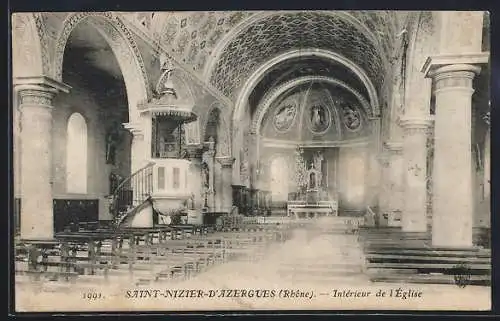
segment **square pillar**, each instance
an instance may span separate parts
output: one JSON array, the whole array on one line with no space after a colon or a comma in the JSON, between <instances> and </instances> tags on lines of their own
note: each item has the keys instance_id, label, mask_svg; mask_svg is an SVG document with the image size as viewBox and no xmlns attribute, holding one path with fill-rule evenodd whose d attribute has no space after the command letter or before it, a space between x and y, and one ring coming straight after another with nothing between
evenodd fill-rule
<instances>
[{"instance_id":1,"label":"square pillar","mask_svg":"<svg viewBox=\"0 0 500 321\"><path fill-rule=\"evenodd\" d=\"M402 229L406 232L427 232L427 192L426 188L427 180L427 131L432 122L430 118L419 117L407 118L401 119L400 124L404 131L403 149L404 167L404 204L402 218Z\"/></svg>"},{"instance_id":2,"label":"square pillar","mask_svg":"<svg viewBox=\"0 0 500 321\"><path fill-rule=\"evenodd\" d=\"M401 222L395 221L401 217L403 206L403 175L402 171L403 167L402 146L400 142L391 141L384 143L385 150L382 157L383 169L383 179L382 177L383 190L381 194L380 207L380 213L388 215L388 224L391 226L399 226Z\"/></svg>"},{"instance_id":3,"label":"square pillar","mask_svg":"<svg viewBox=\"0 0 500 321\"><path fill-rule=\"evenodd\" d=\"M220 192L221 196L221 211L224 212L231 213L233 203L232 194L232 168L235 158L228 156L218 157L215 159L220 163L221 167L221 177L222 187Z\"/></svg>"}]
</instances>

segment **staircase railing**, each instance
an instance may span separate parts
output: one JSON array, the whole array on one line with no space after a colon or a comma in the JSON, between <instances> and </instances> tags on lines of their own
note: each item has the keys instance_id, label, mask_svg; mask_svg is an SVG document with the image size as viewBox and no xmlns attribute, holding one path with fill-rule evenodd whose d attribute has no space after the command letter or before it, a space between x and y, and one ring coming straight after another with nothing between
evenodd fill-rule
<instances>
[{"instance_id":1,"label":"staircase railing","mask_svg":"<svg viewBox=\"0 0 500 321\"><path fill-rule=\"evenodd\" d=\"M120 221L122 217L136 207L140 205L151 196L153 189L153 168L154 162L150 162L145 166L138 170L122 181L114 191L111 197L110 204L110 212L113 218L115 224Z\"/></svg>"}]
</instances>

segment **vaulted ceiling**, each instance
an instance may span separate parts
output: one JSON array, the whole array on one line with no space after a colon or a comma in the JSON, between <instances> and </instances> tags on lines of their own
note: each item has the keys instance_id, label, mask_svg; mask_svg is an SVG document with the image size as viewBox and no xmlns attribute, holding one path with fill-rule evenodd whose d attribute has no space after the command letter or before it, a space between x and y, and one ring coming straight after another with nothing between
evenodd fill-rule
<instances>
[{"instance_id":1,"label":"vaulted ceiling","mask_svg":"<svg viewBox=\"0 0 500 321\"><path fill-rule=\"evenodd\" d=\"M385 54L378 45L358 26L339 15L322 12L296 12L271 15L252 24L246 28L230 41L219 58L210 78L210 82L227 96L234 99L237 94L238 90L257 68L270 59L289 50L314 48L330 50L349 59L366 71L376 84L380 85L383 79L384 71L384 63L383 58Z\"/></svg>"},{"instance_id":2,"label":"vaulted ceiling","mask_svg":"<svg viewBox=\"0 0 500 321\"><path fill-rule=\"evenodd\" d=\"M408 21L409 13L400 11L243 11L233 12L229 11L205 12L190 12L123 13L126 18L157 40L176 60L201 77L229 98L235 100L242 85L260 65L279 54L293 49L310 48L321 48L333 51L346 57L365 70L369 77L373 79L376 87L380 88L384 78L385 69L398 41L397 37Z\"/></svg>"},{"instance_id":3,"label":"vaulted ceiling","mask_svg":"<svg viewBox=\"0 0 500 321\"><path fill-rule=\"evenodd\" d=\"M279 54L292 49L311 48L321 48L331 50L346 57L365 70L378 89L383 82L385 68L398 43L398 35L407 23L409 13L400 11L199 11L197 12L161 12L117 13L123 18L135 26L151 39L159 42L170 55L189 72L234 101L238 95L240 88L249 77L260 65ZM44 31L50 40L56 38L68 13L44 13L42 16L45 27ZM101 69L109 66L99 65L98 56L100 51L96 50L92 53L87 53ZM96 42L96 48L100 50L100 45ZM107 70L113 74L118 70Z\"/></svg>"}]
</instances>

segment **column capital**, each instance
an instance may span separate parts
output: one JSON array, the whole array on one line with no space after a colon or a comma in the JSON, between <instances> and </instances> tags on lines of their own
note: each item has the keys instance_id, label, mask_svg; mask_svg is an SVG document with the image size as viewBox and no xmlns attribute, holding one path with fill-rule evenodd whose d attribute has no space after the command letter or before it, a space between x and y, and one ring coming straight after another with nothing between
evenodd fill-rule
<instances>
[{"instance_id":1,"label":"column capital","mask_svg":"<svg viewBox=\"0 0 500 321\"><path fill-rule=\"evenodd\" d=\"M20 105L34 105L52 107L52 100L58 92L63 92L67 93L71 87L63 83L54 80L45 76L38 77L16 77L13 82L14 90L20 94Z\"/></svg>"},{"instance_id":2,"label":"column capital","mask_svg":"<svg viewBox=\"0 0 500 321\"><path fill-rule=\"evenodd\" d=\"M401 142L395 141L387 141L383 143L385 149L389 152L397 154L397 153L401 152L403 148L403 144Z\"/></svg>"},{"instance_id":3,"label":"column capital","mask_svg":"<svg viewBox=\"0 0 500 321\"><path fill-rule=\"evenodd\" d=\"M224 156L222 157L216 157L216 160L220 163L223 168L231 168L236 158L228 156Z\"/></svg>"},{"instance_id":4,"label":"column capital","mask_svg":"<svg viewBox=\"0 0 500 321\"><path fill-rule=\"evenodd\" d=\"M208 149L209 152L213 152L215 156L215 142L211 140L212 141L207 141L203 143L203 146Z\"/></svg>"},{"instance_id":5,"label":"column capital","mask_svg":"<svg viewBox=\"0 0 500 321\"><path fill-rule=\"evenodd\" d=\"M479 52L477 53L449 54L444 54L432 56L429 56L424 63L420 71L426 75L424 76L433 78L442 73L458 71L465 71L479 73L481 68L477 65L489 63L490 52Z\"/></svg>"},{"instance_id":6,"label":"column capital","mask_svg":"<svg viewBox=\"0 0 500 321\"><path fill-rule=\"evenodd\" d=\"M134 137L135 138L143 139L144 135L143 129L140 123L123 123L124 128L130 131Z\"/></svg>"},{"instance_id":7,"label":"column capital","mask_svg":"<svg viewBox=\"0 0 500 321\"><path fill-rule=\"evenodd\" d=\"M187 157L192 160L195 159L200 159L202 158L203 150L203 145L201 144L188 144L182 148L187 151Z\"/></svg>"},{"instance_id":8,"label":"column capital","mask_svg":"<svg viewBox=\"0 0 500 321\"><path fill-rule=\"evenodd\" d=\"M425 130L431 126L433 122L433 118L424 116L425 117L411 116L403 116L399 121L399 125L406 130L409 129L421 129Z\"/></svg>"}]
</instances>

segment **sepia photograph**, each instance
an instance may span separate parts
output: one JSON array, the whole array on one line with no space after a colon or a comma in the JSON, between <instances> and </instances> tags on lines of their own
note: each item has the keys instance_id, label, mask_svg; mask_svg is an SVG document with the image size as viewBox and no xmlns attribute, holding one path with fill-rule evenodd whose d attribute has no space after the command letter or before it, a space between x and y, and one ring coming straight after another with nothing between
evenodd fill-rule
<instances>
[{"instance_id":1,"label":"sepia photograph","mask_svg":"<svg viewBox=\"0 0 500 321\"><path fill-rule=\"evenodd\" d=\"M313 310L388 311L491 311L490 158L490 14L485 11L402 11L272 10L267 11L19 12L11 14L12 120L13 145L12 282L15 312L136 312Z\"/></svg>"}]
</instances>

